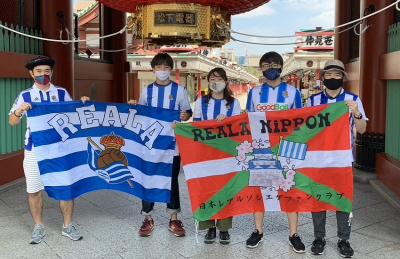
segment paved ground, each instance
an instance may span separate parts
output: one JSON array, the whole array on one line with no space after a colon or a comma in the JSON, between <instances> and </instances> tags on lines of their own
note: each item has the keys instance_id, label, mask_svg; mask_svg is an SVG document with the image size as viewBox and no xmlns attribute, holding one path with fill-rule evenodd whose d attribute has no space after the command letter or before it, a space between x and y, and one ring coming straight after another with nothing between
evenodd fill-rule
<instances>
[{"instance_id":1,"label":"paved ground","mask_svg":"<svg viewBox=\"0 0 400 259\"><path fill-rule=\"evenodd\" d=\"M266 217L265 240L260 247L250 250L245 247L245 241L253 228L253 219L249 216L234 218L234 228L231 232L233 242L228 246L222 246L218 244L208 245L202 243L204 231L196 235L195 228L191 215L187 191L182 175L181 178L182 208L183 207L182 217L187 230L187 236L183 238L174 237L167 231L168 217L163 206L157 205L155 218L156 226L154 235L149 238L139 238L137 232L143 217L139 216L140 204L137 199L120 193L104 191L89 194L77 200L75 219L85 237L82 241L73 242L61 235L61 219L57 203L46 197L44 214L47 233L44 242L38 245L29 245L32 222L26 203L25 185L21 184L0 193L0 258L156 258L315 258L309 251L313 236L313 229L310 214L301 214L299 233L307 246L307 254L297 255L290 249L287 241L288 233L286 216L280 213L268 213ZM356 252L354 258L400 258L400 213L384 201L369 185L356 183L355 206L351 242ZM327 245L326 254L316 258L339 258L336 248L336 220L334 214L329 215L327 227Z\"/></svg>"}]
</instances>

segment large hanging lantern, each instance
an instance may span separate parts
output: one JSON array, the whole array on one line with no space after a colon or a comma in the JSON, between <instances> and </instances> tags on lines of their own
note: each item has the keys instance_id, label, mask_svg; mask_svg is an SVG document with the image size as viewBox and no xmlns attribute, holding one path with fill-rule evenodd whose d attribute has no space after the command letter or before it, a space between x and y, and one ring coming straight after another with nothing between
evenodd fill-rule
<instances>
[{"instance_id":1,"label":"large hanging lantern","mask_svg":"<svg viewBox=\"0 0 400 259\"><path fill-rule=\"evenodd\" d=\"M231 15L237 14L249 11L265 3L269 2L269 0L200 0L196 1L192 0L180 0L176 1L164 0L97 0L107 6L121 11L128 12L132 14L129 18L128 23L136 38L140 38L159 45L188 44L194 44L213 47L218 47L228 42L230 38L229 30L231 26Z\"/></svg>"}]
</instances>

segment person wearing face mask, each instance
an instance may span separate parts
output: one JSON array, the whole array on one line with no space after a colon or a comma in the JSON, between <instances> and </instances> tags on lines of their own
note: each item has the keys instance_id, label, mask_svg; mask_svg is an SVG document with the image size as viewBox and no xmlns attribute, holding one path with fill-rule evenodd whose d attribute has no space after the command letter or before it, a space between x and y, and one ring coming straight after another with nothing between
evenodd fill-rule
<instances>
[{"instance_id":1,"label":"person wearing face mask","mask_svg":"<svg viewBox=\"0 0 400 259\"><path fill-rule=\"evenodd\" d=\"M52 103L57 102L72 101L71 97L66 89L56 86L51 83L51 78L55 61L49 57L39 56L29 61L26 65L30 75L34 81L33 87L23 91L19 94L12 107L9 114L9 125L14 126L20 123L22 118L30 108L32 110L32 103ZM28 196L28 202L31 214L35 224L34 228L32 232L30 244L39 244L43 239L45 235L45 230L42 217L43 205L42 191L44 187L40 177L40 173L37 161L35 155L30 130L28 125L26 132L23 167L26 181L26 185ZM60 208L63 215L64 221L62 229L62 235L67 237L74 241L82 240L82 236L79 232L75 224L72 223L72 218L74 205L74 201L60 201ZM80 100L84 102L90 99L84 95Z\"/></svg>"},{"instance_id":2,"label":"person wearing face mask","mask_svg":"<svg viewBox=\"0 0 400 259\"><path fill-rule=\"evenodd\" d=\"M268 52L262 56L259 63L263 76L263 84L250 90L247 101L246 110L249 112L266 112L302 108L302 100L300 91L293 86L289 85L281 80L280 75L282 71L283 63L283 59L280 54L273 52ZM289 212L287 215L290 229L289 244L296 253L305 253L305 246L297 233L298 223L298 213L294 212ZM265 211L254 213L256 229L254 231L246 241L246 246L249 248L256 248L263 239L264 221Z\"/></svg>"},{"instance_id":3,"label":"person wearing face mask","mask_svg":"<svg viewBox=\"0 0 400 259\"><path fill-rule=\"evenodd\" d=\"M218 67L213 69L209 72L207 76L208 84L208 94L197 99L195 103L194 113L193 118L194 121L211 120L216 120L220 121L228 117L240 114L241 110L240 104L238 100L233 97L231 92L228 86L228 79L225 70L222 68Z\"/></svg>"},{"instance_id":4,"label":"person wearing face mask","mask_svg":"<svg viewBox=\"0 0 400 259\"><path fill-rule=\"evenodd\" d=\"M187 121L192 116L192 112L189 100L188 94L185 88L170 80L170 76L174 63L172 57L166 53L159 53L152 59L151 64L156 80L141 92L139 104L148 106L181 111L180 112L180 119L183 121ZM177 216L180 211L180 204L178 178L180 170L180 162L181 160L177 148L176 148L172 166L171 191L171 201L167 205L167 211L170 215L169 227L168 228L175 236L180 237L185 236L185 230L181 220L179 220ZM152 217L152 212L154 208L154 202L142 200L142 207L141 214L145 217L139 231L139 236L144 237L149 237L152 233L154 229L154 221ZM136 100L130 100L128 104L136 104Z\"/></svg>"},{"instance_id":5,"label":"person wearing face mask","mask_svg":"<svg viewBox=\"0 0 400 259\"><path fill-rule=\"evenodd\" d=\"M228 80L226 72L223 68L218 67L211 70L207 75L208 85L208 94L196 100L195 105L193 119L195 121L214 120L221 121L228 117L241 114L241 110L239 101L233 97L228 85ZM229 231L232 227L232 217L224 219L217 220L199 221L199 228L201 230L208 229L203 241L207 244L211 244L215 242L216 238L216 230L219 230L219 243L225 245L230 243L230 236Z\"/></svg>"},{"instance_id":6,"label":"person wearing face mask","mask_svg":"<svg viewBox=\"0 0 400 259\"><path fill-rule=\"evenodd\" d=\"M321 74L325 88L322 92L312 96L307 101L307 106L311 107L314 106L338 102L345 102L349 108L351 115L350 121L352 133L352 144L354 141L354 136L356 132L362 134L366 131L367 119L360 98L356 95L344 90L343 87L343 82L346 77L344 64L338 60L330 60L332 61L327 61ZM355 254L349 243L351 228L350 214L346 212L336 211L337 225L337 233L339 240L338 239L337 247L341 256L346 258L350 258ZM314 233L315 239L312 244L311 251L314 255L323 255L326 243L325 239L326 211L314 212L312 214L314 229Z\"/></svg>"}]
</instances>

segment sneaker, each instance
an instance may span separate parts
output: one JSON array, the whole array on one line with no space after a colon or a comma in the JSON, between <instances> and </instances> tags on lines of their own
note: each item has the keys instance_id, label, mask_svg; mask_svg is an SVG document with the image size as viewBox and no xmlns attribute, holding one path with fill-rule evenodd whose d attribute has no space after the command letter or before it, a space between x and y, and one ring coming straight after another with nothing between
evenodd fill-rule
<instances>
[{"instance_id":1,"label":"sneaker","mask_svg":"<svg viewBox=\"0 0 400 259\"><path fill-rule=\"evenodd\" d=\"M228 231L220 231L219 234L219 240L220 244L224 245L228 245L230 242L230 235Z\"/></svg>"},{"instance_id":2,"label":"sneaker","mask_svg":"<svg viewBox=\"0 0 400 259\"><path fill-rule=\"evenodd\" d=\"M75 224L72 223L67 226L68 227L63 227L62 230L62 236L65 236L69 238L74 241L78 241L83 239L83 237L80 233Z\"/></svg>"},{"instance_id":3,"label":"sneaker","mask_svg":"<svg viewBox=\"0 0 400 259\"><path fill-rule=\"evenodd\" d=\"M185 236L185 230L183 224L180 220L170 220L169 225L169 230L177 237L181 237Z\"/></svg>"},{"instance_id":4,"label":"sneaker","mask_svg":"<svg viewBox=\"0 0 400 259\"><path fill-rule=\"evenodd\" d=\"M142 237L149 237L152 233L154 229L154 222L152 218L150 218L146 217L143 221L142 225L139 230L139 235Z\"/></svg>"},{"instance_id":5,"label":"sneaker","mask_svg":"<svg viewBox=\"0 0 400 259\"><path fill-rule=\"evenodd\" d=\"M289 236L289 242L290 246L292 246L293 251L297 253L305 253L305 246L301 240L297 233L296 233L291 236Z\"/></svg>"},{"instance_id":6,"label":"sneaker","mask_svg":"<svg viewBox=\"0 0 400 259\"><path fill-rule=\"evenodd\" d=\"M322 255L324 254L324 250L326 243L326 242L324 239L320 238L316 238L313 242L311 247L311 251L313 255Z\"/></svg>"},{"instance_id":7,"label":"sneaker","mask_svg":"<svg viewBox=\"0 0 400 259\"><path fill-rule=\"evenodd\" d=\"M349 241L345 240L339 240L337 245L341 256L344 258L352 258L354 254L354 252L350 245Z\"/></svg>"},{"instance_id":8,"label":"sneaker","mask_svg":"<svg viewBox=\"0 0 400 259\"><path fill-rule=\"evenodd\" d=\"M211 244L215 242L216 238L216 228L214 227L210 228L209 228L204 238L204 243L209 244Z\"/></svg>"},{"instance_id":9,"label":"sneaker","mask_svg":"<svg viewBox=\"0 0 400 259\"><path fill-rule=\"evenodd\" d=\"M263 239L263 235L262 233L260 234L258 230L255 230L247 240L246 242L246 246L249 248L256 248L262 240Z\"/></svg>"},{"instance_id":10,"label":"sneaker","mask_svg":"<svg viewBox=\"0 0 400 259\"><path fill-rule=\"evenodd\" d=\"M30 244L39 244L43 239L46 233L43 225L42 224L38 224L37 226L36 224L32 232Z\"/></svg>"}]
</instances>

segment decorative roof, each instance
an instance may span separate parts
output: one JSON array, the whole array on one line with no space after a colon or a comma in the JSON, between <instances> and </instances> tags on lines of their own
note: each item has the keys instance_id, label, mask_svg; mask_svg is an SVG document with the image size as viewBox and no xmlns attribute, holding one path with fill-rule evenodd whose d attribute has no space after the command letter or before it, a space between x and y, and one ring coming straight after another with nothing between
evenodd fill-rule
<instances>
[{"instance_id":1,"label":"decorative roof","mask_svg":"<svg viewBox=\"0 0 400 259\"><path fill-rule=\"evenodd\" d=\"M81 17L89 13L97 8L98 4L98 2L93 2L93 3L89 5L89 6L84 9L80 10L77 14L78 14L78 17Z\"/></svg>"},{"instance_id":2,"label":"decorative roof","mask_svg":"<svg viewBox=\"0 0 400 259\"><path fill-rule=\"evenodd\" d=\"M117 10L125 12L135 12L137 6L153 4L181 3L185 3L187 4L191 3L204 5L211 6L218 6L228 11L231 15L247 12L260 6L270 1L271 0L178 0L174 1L170 0L97 0L105 5Z\"/></svg>"}]
</instances>

